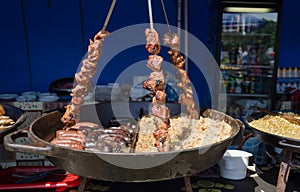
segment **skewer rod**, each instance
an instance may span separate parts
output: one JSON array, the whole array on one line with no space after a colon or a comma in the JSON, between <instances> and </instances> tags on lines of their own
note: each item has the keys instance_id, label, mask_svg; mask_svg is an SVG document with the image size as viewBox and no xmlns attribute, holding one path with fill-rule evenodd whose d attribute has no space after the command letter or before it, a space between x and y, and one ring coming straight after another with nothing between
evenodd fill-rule
<instances>
[{"instance_id":1,"label":"skewer rod","mask_svg":"<svg viewBox=\"0 0 300 192\"><path fill-rule=\"evenodd\" d=\"M154 29L153 24L152 9L151 0L148 0L148 7L149 15L150 25L150 29L153 30Z\"/></svg>"},{"instance_id":2,"label":"skewer rod","mask_svg":"<svg viewBox=\"0 0 300 192\"><path fill-rule=\"evenodd\" d=\"M180 31L181 27L181 10L182 4L181 0L178 0L178 9L177 24L177 33L179 37L180 40L181 38L181 29ZM180 42L179 43L180 45Z\"/></svg>"},{"instance_id":3,"label":"skewer rod","mask_svg":"<svg viewBox=\"0 0 300 192\"><path fill-rule=\"evenodd\" d=\"M104 24L102 28L101 33L104 33L107 26L113 10L116 2L116 0L113 0L108 13L105 20Z\"/></svg>"},{"instance_id":4,"label":"skewer rod","mask_svg":"<svg viewBox=\"0 0 300 192\"><path fill-rule=\"evenodd\" d=\"M185 35L184 33L185 41L185 69L188 73L188 0L185 0L184 10L185 8L184 16L185 22L184 20L185 28Z\"/></svg>"},{"instance_id":5,"label":"skewer rod","mask_svg":"<svg viewBox=\"0 0 300 192\"><path fill-rule=\"evenodd\" d=\"M170 25L169 24L168 18L164 4L163 0L161 0L161 4L163 9L164 15L168 29L168 31L171 35Z\"/></svg>"}]
</instances>

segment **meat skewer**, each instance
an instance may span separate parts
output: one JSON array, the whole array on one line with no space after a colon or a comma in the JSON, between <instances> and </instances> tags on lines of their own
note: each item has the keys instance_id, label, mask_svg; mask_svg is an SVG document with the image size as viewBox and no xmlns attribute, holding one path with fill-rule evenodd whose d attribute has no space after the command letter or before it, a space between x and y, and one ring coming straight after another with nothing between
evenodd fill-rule
<instances>
[{"instance_id":1,"label":"meat skewer","mask_svg":"<svg viewBox=\"0 0 300 192\"><path fill-rule=\"evenodd\" d=\"M93 40L90 39L88 50L88 54L87 58L83 60L82 65L79 72L75 73L75 85L73 89L71 94L72 98L71 103L65 107L66 111L60 120L65 124L65 128L75 125L80 119L80 107L84 102L84 97L88 94L91 87L91 80L96 72L97 65L100 59L100 56L102 52L102 44L105 37L109 35L109 32L105 31L106 28L116 2L116 0L113 0L107 15L103 26L101 30L95 35Z\"/></svg>"},{"instance_id":2,"label":"meat skewer","mask_svg":"<svg viewBox=\"0 0 300 192\"><path fill-rule=\"evenodd\" d=\"M84 102L84 98L89 92L91 85L90 81L96 72L96 68L99 61L102 50L102 44L105 38L110 33L101 31L94 36L94 41L90 40L90 43L88 47L88 57L83 60L81 70L75 74L75 85L71 92L72 99L70 104L66 106L66 111L61 120L67 127L74 125L80 120L80 107Z\"/></svg>"},{"instance_id":3,"label":"meat skewer","mask_svg":"<svg viewBox=\"0 0 300 192\"><path fill-rule=\"evenodd\" d=\"M167 52L170 56L170 60L177 70L177 72L179 75L179 82L177 85L182 92L183 92L180 96L179 102L183 103L187 108L188 114L189 112L189 117L192 118L198 119L199 117L198 111L194 109L195 103L194 105L192 86L190 86L190 81L186 72L184 69L185 61L184 57L180 54L179 49L179 36L175 33L171 33L167 15L164 4L163 0L161 0L161 4L163 9L164 15L168 28L168 32L164 35L163 42L166 46L170 47L170 51ZM186 190L186 192L193 192L191 181L189 176L185 176L184 179L185 186Z\"/></svg>"},{"instance_id":4,"label":"meat skewer","mask_svg":"<svg viewBox=\"0 0 300 192\"><path fill-rule=\"evenodd\" d=\"M169 109L165 105L166 98L166 94L164 90L164 75L161 67L163 60L162 56L157 55L160 51L160 45L158 36L157 32L153 29L148 29L148 27L145 31L146 43L146 47L145 45L146 50L150 53L146 66L154 72L150 72L149 78L143 82L143 88L149 90L152 97L152 105L150 111L150 113L154 118L156 129L153 134L153 135L156 140L155 145L158 151L169 151L170 143L170 137L167 130L170 126L169 121L170 113Z\"/></svg>"},{"instance_id":5,"label":"meat skewer","mask_svg":"<svg viewBox=\"0 0 300 192\"><path fill-rule=\"evenodd\" d=\"M163 1L164 0L161 0L162 7L163 9L164 15L168 28L168 32L164 34L163 40L163 44L169 47L171 49L167 52L170 56L170 61L174 66L177 71L178 77L178 81L177 85L181 92L179 99L179 102L186 106L186 108L190 118L198 119L199 118L199 114L197 110L195 109L195 105L193 97L193 91L190 80L187 73L184 69L185 65L185 59L183 55L181 55L179 49L180 49L179 42L180 44L180 39L178 35L176 33L172 33L170 29L168 19Z\"/></svg>"},{"instance_id":6,"label":"meat skewer","mask_svg":"<svg viewBox=\"0 0 300 192\"><path fill-rule=\"evenodd\" d=\"M74 86L71 93L72 99L70 104L66 106L66 110L64 114L60 120L64 125L63 130L58 130L56 133L56 137L50 142L60 146L74 149L79 150L83 150L86 139L86 133L78 130L81 125L74 126L79 122L80 118L80 107L84 102L84 98L89 92L91 88L91 80L96 73L97 65L100 59L100 56L102 52L102 45L105 37L109 35L109 32L105 31L107 25L116 2L116 0L113 0L103 26L102 30L97 33L92 40L90 38L88 49L88 54L87 58L83 60L82 65L79 72L75 73L75 81ZM97 127L98 126L93 124L89 123L85 126L89 128Z\"/></svg>"},{"instance_id":7,"label":"meat skewer","mask_svg":"<svg viewBox=\"0 0 300 192\"><path fill-rule=\"evenodd\" d=\"M197 119L199 118L199 114L197 110L195 109L195 105L193 97L193 91L190 80L187 73L184 69L185 63L185 58L180 54L179 47L179 38L177 34L175 33L168 32L164 35L163 42L166 46L170 47L170 51L169 49L168 53L170 56L170 61L174 66L177 71L179 83L178 81L177 85L181 92L179 99L179 102L186 106L187 111L189 115L189 118Z\"/></svg>"},{"instance_id":8,"label":"meat skewer","mask_svg":"<svg viewBox=\"0 0 300 192\"><path fill-rule=\"evenodd\" d=\"M87 96L91 86L90 80L94 75L96 71L96 67L100 57L102 50L102 43L104 39L109 33L108 32L102 33L101 31L94 36L94 41L90 40L90 44L88 48L88 57L82 62L83 64L79 72L75 74L75 85L71 92L72 99L70 104L66 106L66 110L64 114L61 119L61 120L65 125L63 132L59 129L56 133L56 137L50 142L59 146L64 147L70 148L78 150L84 150L85 135L76 128L76 123L79 123L80 117L80 107L84 102L84 97ZM77 127L81 127L78 124Z\"/></svg>"},{"instance_id":9,"label":"meat skewer","mask_svg":"<svg viewBox=\"0 0 300 192\"><path fill-rule=\"evenodd\" d=\"M170 120L169 122L170 113L169 109L165 104L166 98L166 94L164 90L164 75L161 66L163 61L162 57L158 55L161 49L160 42L157 31L153 27L151 0L148 0L148 5L150 24L150 29L148 28L145 29L146 44L145 47L149 53L148 60L146 65L149 69L153 71L149 76L149 79L143 82L143 88L149 90L152 97L152 105L150 111L150 113L154 118L156 129L153 134L153 135L156 140L155 145L158 151L169 151L170 145L170 137L167 130L170 126Z\"/></svg>"}]
</instances>

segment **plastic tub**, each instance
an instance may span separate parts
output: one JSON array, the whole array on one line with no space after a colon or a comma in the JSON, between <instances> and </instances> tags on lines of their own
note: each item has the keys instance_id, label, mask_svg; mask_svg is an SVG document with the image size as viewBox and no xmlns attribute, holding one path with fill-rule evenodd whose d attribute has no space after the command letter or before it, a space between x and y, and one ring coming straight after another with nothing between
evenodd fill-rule
<instances>
[{"instance_id":1,"label":"plastic tub","mask_svg":"<svg viewBox=\"0 0 300 192\"><path fill-rule=\"evenodd\" d=\"M252 154L248 152L240 150L227 150L221 159L218 164L220 168L220 173L221 177L228 179L237 180L244 179L246 176L247 172L247 168L249 161L249 157L253 155Z\"/></svg>"}]
</instances>

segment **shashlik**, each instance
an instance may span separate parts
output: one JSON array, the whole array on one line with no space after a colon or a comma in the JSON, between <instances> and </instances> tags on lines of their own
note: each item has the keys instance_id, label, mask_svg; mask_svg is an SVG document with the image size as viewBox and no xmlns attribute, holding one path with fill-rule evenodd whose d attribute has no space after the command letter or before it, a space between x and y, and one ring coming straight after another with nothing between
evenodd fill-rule
<instances>
[{"instance_id":1,"label":"shashlik","mask_svg":"<svg viewBox=\"0 0 300 192\"><path fill-rule=\"evenodd\" d=\"M193 91L192 87L191 82L186 71L184 68L185 64L185 60L184 56L180 54L179 47L179 38L177 34L175 33L169 33L169 32L164 35L163 42L165 42L163 43L171 49L167 52L170 56L170 61L174 66L177 71L179 83L178 81L177 85L181 92L179 99L179 102L186 106L187 111L189 115L189 118L197 119L199 118L199 114L197 110L195 109L195 105L193 97Z\"/></svg>"},{"instance_id":2,"label":"shashlik","mask_svg":"<svg viewBox=\"0 0 300 192\"><path fill-rule=\"evenodd\" d=\"M94 36L94 41L90 40L90 44L88 47L88 54L87 58L83 60L82 65L79 72L75 74L75 85L73 89L72 90L71 96L72 96L71 104L66 106L66 111L61 120L66 126L67 127L74 125L79 121L80 117L80 106L84 101L84 97L87 96L90 90L91 84L90 80L94 75L96 72L97 65L99 61L102 50L102 44L104 40L105 37L109 35L109 32L107 32L101 33L101 31Z\"/></svg>"},{"instance_id":3,"label":"shashlik","mask_svg":"<svg viewBox=\"0 0 300 192\"><path fill-rule=\"evenodd\" d=\"M168 129L170 126L169 116L170 118L170 112L168 108L165 104L166 100L166 94L164 90L164 75L161 66L163 62L163 58L157 55L160 51L160 47L159 38L157 32L153 29L145 29L146 43L146 50L150 53L146 66L153 71L149 76L149 79L143 82L143 88L144 88L150 91L150 95L153 96L152 101L152 105L150 110L150 114L154 117L156 129L153 134L153 135L156 140L155 145L158 151L169 151L170 145L170 137L168 133Z\"/></svg>"}]
</instances>

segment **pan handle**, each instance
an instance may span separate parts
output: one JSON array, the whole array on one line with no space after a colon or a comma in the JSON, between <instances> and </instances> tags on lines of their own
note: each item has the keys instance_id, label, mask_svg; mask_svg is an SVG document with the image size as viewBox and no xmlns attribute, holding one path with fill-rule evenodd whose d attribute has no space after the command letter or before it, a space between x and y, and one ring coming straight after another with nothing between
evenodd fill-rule
<instances>
[{"instance_id":1,"label":"pan handle","mask_svg":"<svg viewBox=\"0 0 300 192\"><path fill-rule=\"evenodd\" d=\"M291 144L286 142L286 140L281 140L283 141L280 141L277 143L283 147L287 147L293 149L297 149L297 151L300 151L300 146Z\"/></svg>"},{"instance_id":2,"label":"pan handle","mask_svg":"<svg viewBox=\"0 0 300 192\"><path fill-rule=\"evenodd\" d=\"M13 140L20 137L24 137L28 135L28 129L22 129L17 131L16 131L6 135L4 138L4 147L9 151L20 152L38 154L48 156L51 154L52 154L52 148L51 146L47 146L43 147L35 145L34 143L30 144L23 144L17 143Z\"/></svg>"}]
</instances>

